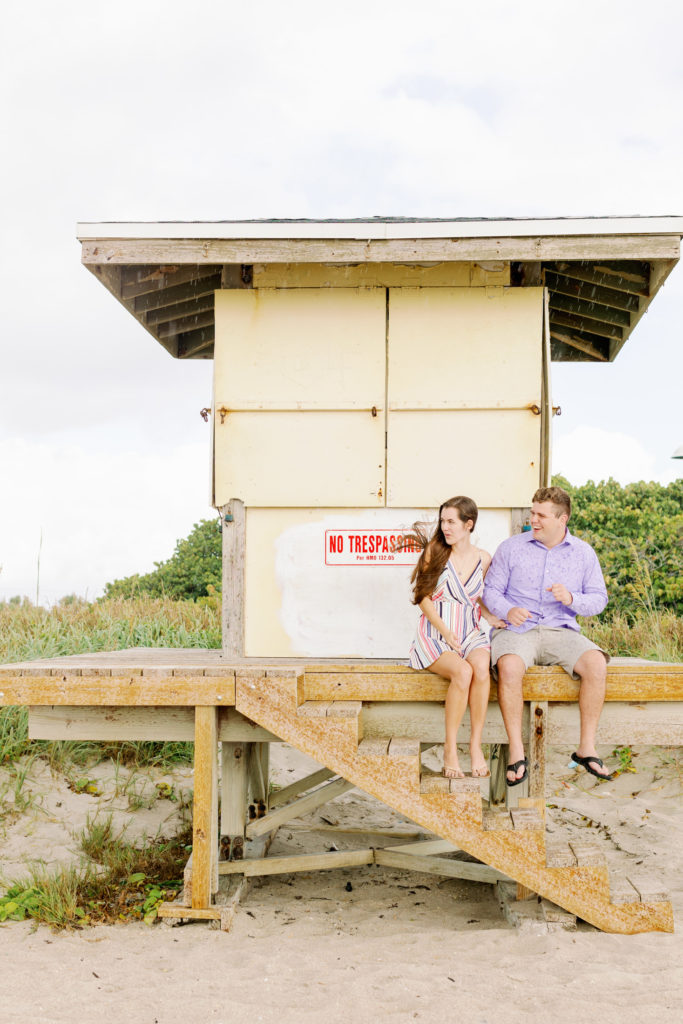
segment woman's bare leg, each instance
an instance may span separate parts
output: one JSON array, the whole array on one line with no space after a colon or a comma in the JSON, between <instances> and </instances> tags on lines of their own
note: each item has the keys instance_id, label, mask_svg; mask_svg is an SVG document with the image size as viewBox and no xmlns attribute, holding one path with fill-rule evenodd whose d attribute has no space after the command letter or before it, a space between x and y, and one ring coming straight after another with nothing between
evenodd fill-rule
<instances>
[{"instance_id":1,"label":"woman's bare leg","mask_svg":"<svg viewBox=\"0 0 683 1024\"><path fill-rule=\"evenodd\" d=\"M473 675L469 693L469 701L471 728L470 745L472 774L482 775L487 773L488 767L482 751L482 737L484 724L488 706L490 687L490 653L488 649L477 648L468 655L467 660L472 667Z\"/></svg>"},{"instance_id":2,"label":"woman's bare leg","mask_svg":"<svg viewBox=\"0 0 683 1024\"><path fill-rule=\"evenodd\" d=\"M457 750L457 734L466 709L473 675L472 666L454 652L445 652L428 668L434 673L450 681L445 703L444 773L449 777L460 778L465 774L460 769Z\"/></svg>"}]
</instances>

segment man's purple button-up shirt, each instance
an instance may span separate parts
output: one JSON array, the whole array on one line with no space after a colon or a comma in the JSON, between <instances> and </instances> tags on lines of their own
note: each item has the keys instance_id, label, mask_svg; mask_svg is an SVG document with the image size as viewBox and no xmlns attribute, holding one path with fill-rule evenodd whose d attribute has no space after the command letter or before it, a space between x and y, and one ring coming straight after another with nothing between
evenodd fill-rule
<instances>
[{"instance_id":1,"label":"man's purple button-up shirt","mask_svg":"<svg viewBox=\"0 0 683 1024\"><path fill-rule=\"evenodd\" d=\"M574 536L567 530L563 541L550 549L534 538L531 531L515 535L501 543L496 551L486 576L483 601L487 608L500 618L506 620L511 607L525 608L532 614L521 626L507 626L511 630L522 634L534 626L580 628L575 617L595 615L603 610L608 600L604 579L596 554L590 545ZM574 598L569 606L562 605L547 589L555 583L563 583Z\"/></svg>"}]
</instances>

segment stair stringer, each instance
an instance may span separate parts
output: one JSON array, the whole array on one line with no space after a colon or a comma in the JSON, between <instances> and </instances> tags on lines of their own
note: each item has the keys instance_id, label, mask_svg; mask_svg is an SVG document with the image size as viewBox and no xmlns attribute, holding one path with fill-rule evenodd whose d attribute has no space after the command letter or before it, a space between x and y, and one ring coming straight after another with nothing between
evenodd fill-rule
<instances>
[{"instance_id":1,"label":"stair stringer","mask_svg":"<svg viewBox=\"0 0 683 1024\"><path fill-rule=\"evenodd\" d=\"M629 934L652 931L673 932L673 914L670 902L611 904L607 866L547 867L543 829L486 831L482 829L481 800L442 793L420 793L420 757L358 757L358 744L361 725L360 717L310 717L297 713L303 698L303 674L290 670L264 676L262 672L247 670L236 674L236 710L408 818L573 914L607 932Z\"/></svg>"}]
</instances>

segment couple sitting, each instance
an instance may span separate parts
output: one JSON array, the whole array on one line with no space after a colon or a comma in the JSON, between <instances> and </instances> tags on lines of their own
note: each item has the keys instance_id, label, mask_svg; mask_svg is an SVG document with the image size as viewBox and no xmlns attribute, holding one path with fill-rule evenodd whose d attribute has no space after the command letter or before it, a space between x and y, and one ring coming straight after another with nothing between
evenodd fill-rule
<instances>
[{"instance_id":1,"label":"couple sitting","mask_svg":"<svg viewBox=\"0 0 683 1024\"><path fill-rule=\"evenodd\" d=\"M579 702L581 727L579 745L572 759L601 780L612 777L595 750L596 731L605 696L607 654L581 634L575 617L599 614L607 603L607 592L597 557L591 546L573 536L566 527L572 510L569 495L559 487L540 488L532 498L531 530L509 538L498 547L494 557L470 543L479 512L472 499L462 496L446 500L439 510L439 523L430 539L416 526L416 535L423 549L411 579L414 585L413 601L422 612L410 653L410 665L417 670L426 668L450 681L445 704L444 776L462 779L457 750L457 731L469 703L471 726L471 776L488 778L489 772L481 745L489 694L490 665L498 682L498 698L509 740L510 760L506 775L508 787L522 783L528 774L522 736L523 695L522 680L530 665L560 665L571 677L581 679ZM480 623L482 615L492 627L490 642Z\"/></svg>"}]
</instances>

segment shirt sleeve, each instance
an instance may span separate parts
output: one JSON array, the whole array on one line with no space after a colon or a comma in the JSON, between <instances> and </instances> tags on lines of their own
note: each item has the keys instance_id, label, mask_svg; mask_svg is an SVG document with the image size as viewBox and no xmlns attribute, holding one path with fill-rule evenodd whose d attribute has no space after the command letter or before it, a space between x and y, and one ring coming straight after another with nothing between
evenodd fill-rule
<instances>
[{"instance_id":1,"label":"shirt sleeve","mask_svg":"<svg viewBox=\"0 0 683 1024\"><path fill-rule=\"evenodd\" d=\"M499 547L493 557L485 579L485 584L482 598L485 605L492 613L502 619L506 619L510 609L515 606L505 597L508 584L510 568L509 563L509 554L507 550L507 546L504 542Z\"/></svg>"},{"instance_id":2,"label":"shirt sleeve","mask_svg":"<svg viewBox=\"0 0 683 1024\"><path fill-rule=\"evenodd\" d=\"M586 565L583 578L581 592L572 592L573 601L569 607L578 615L585 617L599 614L606 606L608 602L608 597L602 571L597 556L591 547L587 546L586 555Z\"/></svg>"}]
</instances>

